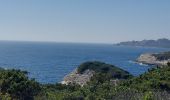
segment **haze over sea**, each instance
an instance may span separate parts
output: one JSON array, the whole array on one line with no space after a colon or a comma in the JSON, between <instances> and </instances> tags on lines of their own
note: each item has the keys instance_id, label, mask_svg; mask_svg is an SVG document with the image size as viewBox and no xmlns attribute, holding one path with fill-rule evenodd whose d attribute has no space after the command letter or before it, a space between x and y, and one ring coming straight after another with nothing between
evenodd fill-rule
<instances>
[{"instance_id":1,"label":"haze over sea","mask_svg":"<svg viewBox=\"0 0 170 100\"><path fill-rule=\"evenodd\" d=\"M0 67L8 69L12 69L13 68L18 69L25 70L29 72L29 77L34 78L38 81L42 83L53 83L62 81L63 77L75 69L80 64L87 61L102 61L111 64L115 65L123 69L128 71L134 75L138 75L145 72L150 67L145 65L141 65L132 62L142 53L149 52L153 53L154 52L158 52L167 51L170 49L162 48L154 48L138 47L116 46L115 46L111 44L94 44L72 43L56 43L34 42L24 42L4 41L0 41Z\"/></svg>"}]
</instances>

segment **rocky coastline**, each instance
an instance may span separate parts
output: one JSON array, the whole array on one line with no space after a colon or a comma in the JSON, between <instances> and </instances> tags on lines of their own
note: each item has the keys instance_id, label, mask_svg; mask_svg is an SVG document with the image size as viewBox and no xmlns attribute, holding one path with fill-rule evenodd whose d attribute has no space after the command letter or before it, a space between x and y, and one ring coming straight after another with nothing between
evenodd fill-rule
<instances>
[{"instance_id":1,"label":"rocky coastline","mask_svg":"<svg viewBox=\"0 0 170 100\"><path fill-rule=\"evenodd\" d=\"M64 77L63 81L60 83L68 85L71 84L77 84L81 86L83 86L87 84L87 82L89 82L91 78L95 73L94 71L90 70L86 70L86 71L82 73L78 73L77 69L74 70L74 71Z\"/></svg>"},{"instance_id":2,"label":"rocky coastline","mask_svg":"<svg viewBox=\"0 0 170 100\"><path fill-rule=\"evenodd\" d=\"M168 62L170 62L170 58L167 59L158 59L157 55L158 55L157 53L145 53L145 54L142 54L137 59L136 62L138 62L138 63L148 64L148 65L158 65L158 66L164 66L164 65L167 65ZM160 55L160 54L159 55Z\"/></svg>"},{"instance_id":3,"label":"rocky coastline","mask_svg":"<svg viewBox=\"0 0 170 100\"><path fill-rule=\"evenodd\" d=\"M82 86L87 85L88 82L89 84L95 80L103 80L107 81L106 80L110 82L111 84L116 85L118 84L120 80L123 80L134 76L132 75L128 72L113 65L107 64L102 62L94 61L89 61L91 62L86 62L82 64L79 66L69 74L65 76L62 82L60 83L67 85L76 85L74 84ZM99 78L103 78L102 77L107 79L101 79Z\"/></svg>"}]
</instances>

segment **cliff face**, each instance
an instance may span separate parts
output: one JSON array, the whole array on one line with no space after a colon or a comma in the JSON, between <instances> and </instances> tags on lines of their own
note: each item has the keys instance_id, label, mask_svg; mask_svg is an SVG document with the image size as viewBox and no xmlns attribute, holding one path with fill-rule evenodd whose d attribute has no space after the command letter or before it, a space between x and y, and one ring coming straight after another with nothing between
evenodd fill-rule
<instances>
[{"instance_id":1,"label":"cliff face","mask_svg":"<svg viewBox=\"0 0 170 100\"><path fill-rule=\"evenodd\" d=\"M170 59L161 59L161 60L156 57L158 56L155 56L159 54L141 54L137 59L137 62L151 65L167 65L168 62L170 62Z\"/></svg>"},{"instance_id":2,"label":"cliff face","mask_svg":"<svg viewBox=\"0 0 170 100\"><path fill-rule=\"evenodd\" d=\"M83 86L88 82L89 82L91 78L94 74L95 72L91 70L87 70L82 73L81 74L77 72L77 69L75 70L66 76L65 75L63 82L62 80L62 84L67 84L65 85L72 84L77 84L81 86Z\"/></svg>"}]
</instances>

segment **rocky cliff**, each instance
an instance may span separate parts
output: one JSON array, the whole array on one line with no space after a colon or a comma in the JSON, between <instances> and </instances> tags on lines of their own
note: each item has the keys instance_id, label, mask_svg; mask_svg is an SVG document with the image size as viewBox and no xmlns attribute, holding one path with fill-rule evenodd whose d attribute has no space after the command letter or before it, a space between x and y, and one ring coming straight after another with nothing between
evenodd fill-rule
<instances>
[{"instance_id":1,"label":"rocky cliff","mask_svg":"<svg viewBox=\"0 0 170 100\"><path fill-rule=\"evenodd\" d=\"M159 59L158 55L162 54L164 53L155 54L151 54L147 53L146 54L142 54L137 58L137 62L151 65L167 65L168 62L170 62L170 58L163 59ZM164 55L162 55L162 56L163 56Z\"/></svg>"},{"instance_id":2,"label":"rocky cliff","mask_svg":"<svg viewBox=\"0 0 170 100\"><path fill-rule=\"evenodd\" d=\"M94 74L95 72L91 70L87 70L82 73L78 73L77 69L74 70L74 71L64 77L64 81L63 79L62 84L67 84L65 85L72 84L77 84L81 86L83 86L88 82L89 82L91 78Z\"/></svg>"},{"instance_id":3,"label":"rocky cliff","mask_svg":"<svg viewBox=\"0 0 170 100\"><path fill-rule=\"evenodd\" d=\"M82 64L76 69L72 72L66 76L64 78L62 82L60 83L68 85L69 84L77 84L81 86L83 86L87 84L87 82L89 82L93 81L98 78L107 79L112 82L112 83L117 84L118 81L119 83L118 79L126 79L130 77L132 77L132 75L128 72L113 65L108 64L96 61L91 61L93 62L86 62Z\"/></svg>"}]
</instances>

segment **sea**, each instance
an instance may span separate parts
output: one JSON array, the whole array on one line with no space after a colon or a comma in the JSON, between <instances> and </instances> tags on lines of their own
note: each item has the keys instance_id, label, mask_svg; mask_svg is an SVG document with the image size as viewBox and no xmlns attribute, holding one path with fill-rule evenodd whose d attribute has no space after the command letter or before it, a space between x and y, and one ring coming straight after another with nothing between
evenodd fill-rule
<instances>
[{"instance_id":1,"label":"sea","mask_svg":"<svg viewBox=\"0 0 170 100\"><path fill-rule=\"evenodd\" d=\"M43 84L50 83L55 83L60 82L63 80L64 76L70 73L71 72L81 64L87 61L99 61L114 65L127 71L136 76L146 72L148 69L152 67L147 65L135 63L135 61L140 54L145 53L156 53L160 52L169 51L170 49L164 48L139 47L122 46L118 46L111 44L97 44L75 43L66 43L44 42L28 42L8 41L0 41L0 67L6 69L18 69L30 72L28 74L29 78L33 78L37 81Z\"/></svg>"}]
</instances>

